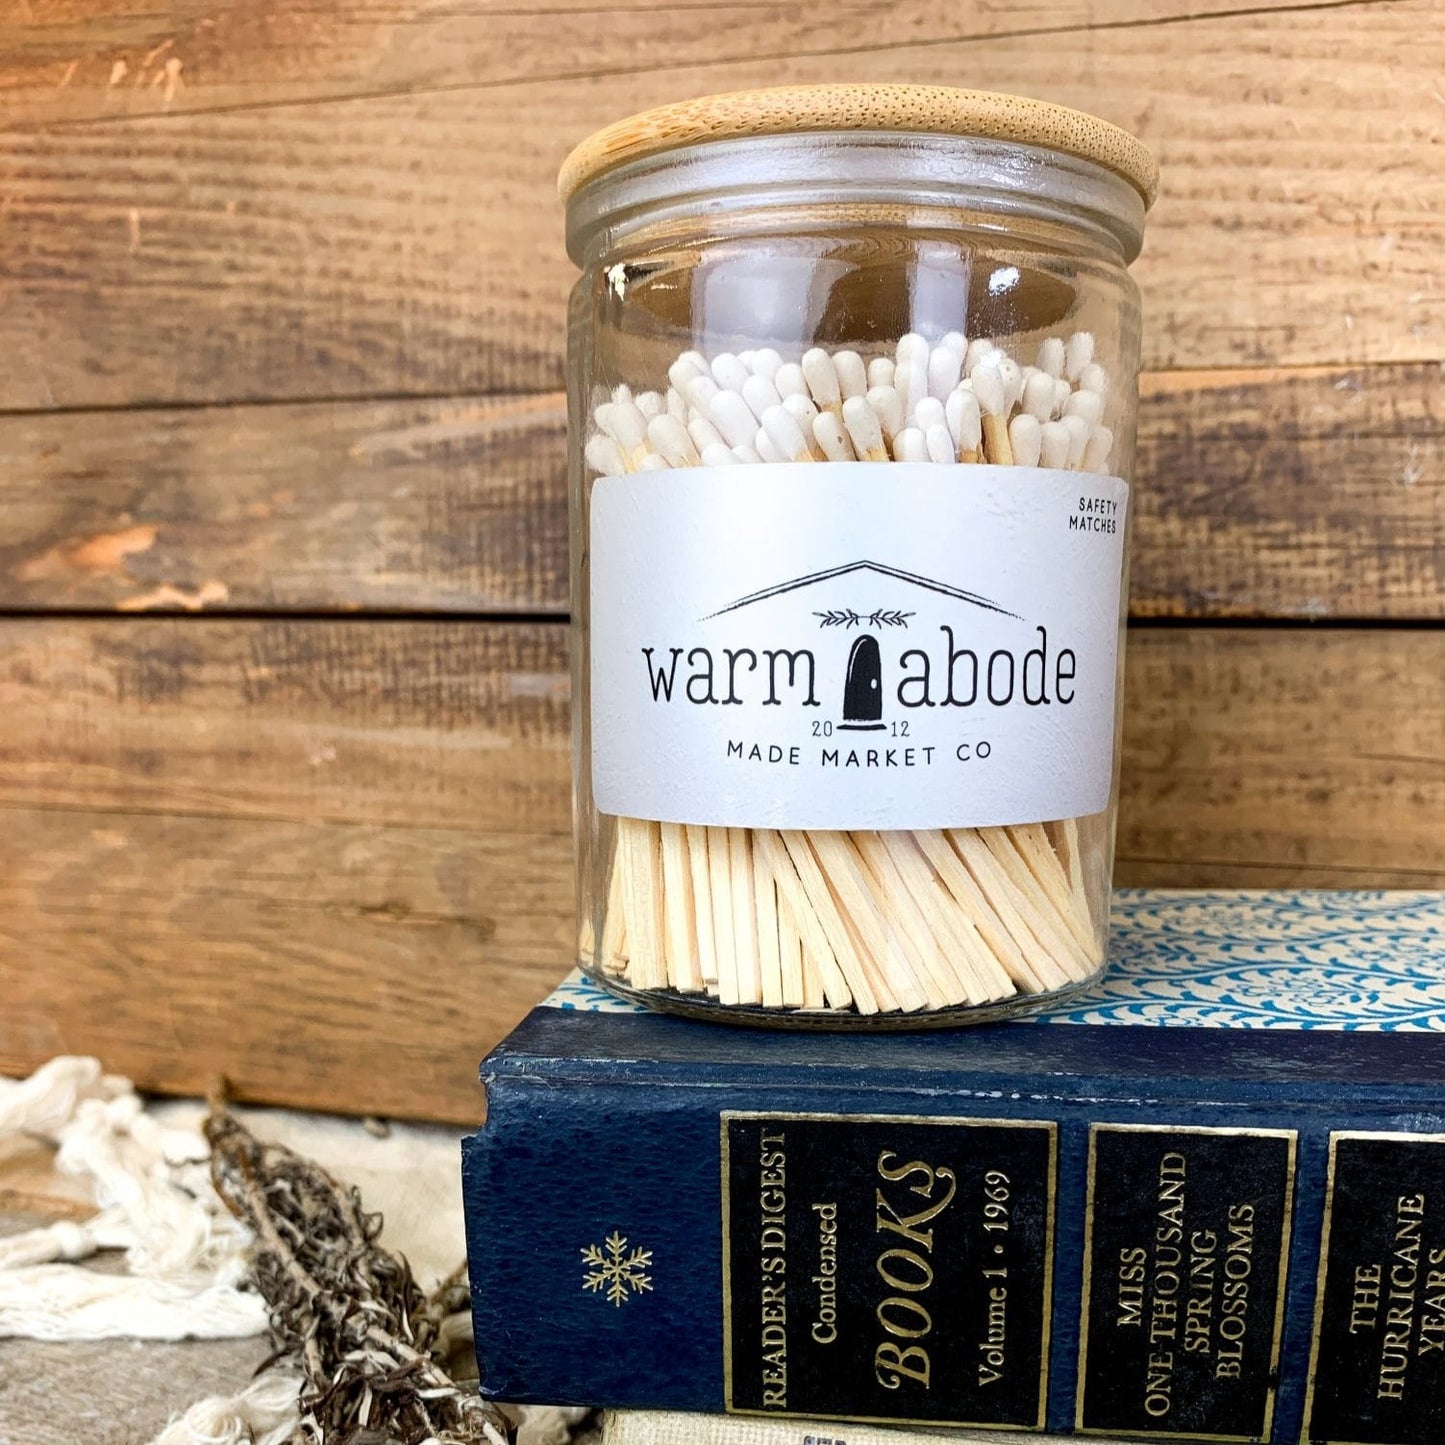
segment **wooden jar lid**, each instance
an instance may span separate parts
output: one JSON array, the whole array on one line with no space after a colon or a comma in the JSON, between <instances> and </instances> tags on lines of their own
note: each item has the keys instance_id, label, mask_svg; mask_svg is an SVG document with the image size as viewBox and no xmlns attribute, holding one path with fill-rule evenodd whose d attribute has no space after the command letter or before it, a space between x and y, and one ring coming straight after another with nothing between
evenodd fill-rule
<instances>
[{"instance_id":1,"label":"wooden jar lid","mask_svg":"<svg viewBox=\"0 0 1445 1445\"><path fill-rule=\"evenodd\" d=\"M1086 113L1030 98L972 90L892 84L837 84L770 88L722 94L659 107L612 124L582 141L563 162L557 182L564 201L589 181L627 162L705 141L805 132L870 131L922 133L1017 142L1039 146L1091 161L1121 176L1138 190L1147 208L1153 202L1158 188L1158 165L1152 153L1131 133Z\"/></svg>"}]
</instances>

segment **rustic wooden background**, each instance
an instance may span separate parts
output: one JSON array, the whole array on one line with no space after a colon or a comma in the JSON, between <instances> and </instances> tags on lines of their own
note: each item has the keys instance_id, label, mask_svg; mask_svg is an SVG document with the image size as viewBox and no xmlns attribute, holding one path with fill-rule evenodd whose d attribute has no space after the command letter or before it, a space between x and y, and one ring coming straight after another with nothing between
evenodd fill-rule
<instances>
[{"instance_id":1,"label":"rustic wooden background","mask_svg":"<svg viewBox=\"0 0 1445 1445\"><path fill-rule=\"evenodd\" d=\"M563 470L564 299L571 280L552 177L570 142L645 104L754 84L865 78L982 85L1060 99L1136 129L1159 151L1166 180L1137 272L1148 307L1119 881L1171 885L1445 886L1445 4L1437 0L891 0L891 4L614 0L0 0L0 1070L25 1070L57 1050L95 1051L148 1086L195 1091L222 1070L244 1097L347 1110L474 1119L476 1059L567 968L570 911Z\"/></svg>"}]
</instances>

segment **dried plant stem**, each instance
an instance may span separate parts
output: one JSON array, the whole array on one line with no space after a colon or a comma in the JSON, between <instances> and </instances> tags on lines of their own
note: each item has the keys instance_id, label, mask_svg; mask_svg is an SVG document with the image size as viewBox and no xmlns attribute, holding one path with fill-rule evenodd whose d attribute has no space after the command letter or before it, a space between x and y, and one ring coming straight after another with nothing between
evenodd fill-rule
<instances>
[{"instance_id":1,"label":"dried plant stem","mask_svg":"<svg viewBox=\"0 0 1445 1445\"><path fill-rule=\"evenodd\" d=\"M344 1189L320 1168L281 1146L261 1144L225 1107L214 1103L204 1128L212 1151L212 1177L221 1199L256 1234L255 1279L270 1308L274 1361L293 1360L303 1372L297 1445L351 1445L358 1440L395 1440L407 1445L507 1445L512 1426L500 1412L452 1379L442 1364L447 1345L446 1319L467 1304L468 1290L461 1270L428 1297L416 1284L405 1261L379 1246L380 1216L364 1213L357 1191Z\"/></svg>"}]
</instances>

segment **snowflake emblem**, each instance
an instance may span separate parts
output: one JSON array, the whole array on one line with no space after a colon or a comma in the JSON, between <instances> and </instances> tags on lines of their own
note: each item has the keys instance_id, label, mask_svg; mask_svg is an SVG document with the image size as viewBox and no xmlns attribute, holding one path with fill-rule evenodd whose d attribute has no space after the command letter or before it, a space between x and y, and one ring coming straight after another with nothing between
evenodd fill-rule
<instances>
[{"instance_id":1,"label":"snowflake emblem","mask_svg":"<svg viewBox=\"0 0 1445 1445\"><path fill-rule=\"evenodd\" d=\"M585 1268L583 1289L594 1292L602 1292L618 1308L630 1298L632 1293L640 1294L652 1289L651 1277L645 1271L651 1265L652 1251L638 1248L628 1249L628 1240L616 1229L605 1240L606 1248L593 1244L580 1250Z\"/></svg>"}]
</instances>

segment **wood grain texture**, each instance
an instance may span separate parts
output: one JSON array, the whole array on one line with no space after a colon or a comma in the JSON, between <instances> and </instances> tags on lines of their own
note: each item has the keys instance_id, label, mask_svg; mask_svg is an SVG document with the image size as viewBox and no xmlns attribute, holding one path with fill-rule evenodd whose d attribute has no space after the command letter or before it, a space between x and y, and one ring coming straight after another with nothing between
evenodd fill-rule
<instances>
[{"instance_id":1,"label":"wood grain texture","mask_svg":"<svg viewBox=\"0 0 1445 1445\"><path fill-rule=\"evenodd\" d=\"M278 620L273 622L119 618L57 626L39 620L0 620L0 807L55 807L218 818L242 816L311 824L324 821L509 833L568 833L569 712L565 630L557 625Z\"/></svg>"},{"instance_id":2,"label":"wood grain texture","mask_svg":"<svg viewBox=\"0 0 1445 1445\"><path fill-rule=\"evenodd\" d=\"M476 1122L481 1114L477 1061L567 971L571 909L570 840L558 834L507 834L60 810L5 809L0 817L0 955L4 960L6 1008L0 1019L0 1072L24 1072L58 1052L97 1053L113 1069L161 1092L199 1093L224 1073L240 1099L367 1113Z\"/></svg>"},{"instance_id":3,"label":"wood grain texture","mask_svg":"<svg viewBox=\"0 0 1445 1445\"><path fill-rule=\"evenodd\" d=\"M1131 631L1128 647L1123 780L1118 848L1120 881L1193 886L1445 886L1445 632L1434 630L1146 628Z\"/></svg>"},{"instance_id":4,"label":"wood grain texture","mask_svg":"<svg viewBox=\"0 0 1445 1445\"><path fill-rule=\"evenodd\" d=\"M156 610L564 612L568 601L564 401L552 395L533 398L237 407L0 417L0 608Z\"/></svg>"},{"instance_id":5,"label":"wood grain texture","mask_svg":"<svg viewBox=\"0 0 1445 1445\"><path fill-rule=\"evenodd\" d=\"M1407 367L1153 374L1143 377L1131 552L1131 612L1137 617L1445 620L1445 370L1432 364Z\"/></svg>"},{"instance_id":6,"label":"wood grain texture","mask_svg":"<svg viewBox=\"0 0 1445 1445\"><path fill-rule=\"evenodd\" d=\"M477 612L565 614L568 598L563 399L545 395L531 398L214 408L0 417L0 609ZM1437 365L1370 368L1149 374L1143 379L1132 554L1132 609L1135 617L1393 619L1445 619L1445 413Z\"/></svg>"},{"instance_id":7,"label":"wood grain texture","mask_svg":"<svg viewBox=\"0 0 1445 1445\"><path fill-rule=\"evenodd\" d=\"M25 1070L58 1050L92 1051L152 1088L193 1092L224 1071L245 1098L356 1112L475 1119L475 1062L568 968L572 903L564 705L506 693L500 680L453 688L438 679L439 657L466 657L478 625L117 620L71 624L59 649L48 624L0 625L7 755L0 773L0 961L7 1007L0 1015L0 1070ZM1118 881L1186 884L1445 886L1445 635L1431 631L1172 628L1136 629L1130 640ZM563 677L563 629L537 626L525 660L550 700ZM209 657L193 674L169 662L179 638Z\"/></svg>"},{"instance_id":8,"label":"wood grain texture","mask_svg":"<svg viewBox=\"0 0 1445 1445\"><path fill-rule=\"evenodd\" d=\"M985 74L990 85L1093 109L1139 132L1159 150L1166 182L1137 274L1149 313L1145 364L1157 368L1436 361L1445 342L1445 297L1438 285L1438 245L1445 190L1438 77L1445 68L1445 0L1327 3L1144 18L1139 7L1108 6L1102 23L973 35L984 7L876 11L888 35L872 34L854 11L817 54L795 44L805 8L699 5L509 18L537 29L548 58L511 74L508 46L471 21L445 38L472 79L363 88L348 99L306 90L304 34L340 33L322 11L270 3L251 33L248 98L191 113L67 120L34 114L5 135L0 354L8 358L4 403L11 409L556 390L562 383L564 299L572 278L552 183L559 160L584 132L640 106L746 85L836 79L844 59L851 78L948 83ZM659 65L644 38L659 28L686 27L700 52L694 59ZM147 94L159 64L186 58L179 38L148 64ZM290 77L269 93L268 74Z\"/></svg>"},{"instance_id":9,"label":"wood grain texture","mask_svg":"<svg viewBox=\"0 0 1445 1445\"><path fill-rule=\"evenodd\" d=\"M676 65L750 60L769 53L759 44L765 37L777 55L835 55L866 48L990 42L1022 35L1061 37L1146 23L1175 24L1229 15L1242 8L1238 0L1018 0L1006 6L943 7L929 0L898 0L886 8L853 4L823 8L769 1L658 4L655 0L617 0L603 5L549 0L519 8L513 0L473 0L469 3L395 0L345 5L316 0L169 0L163 8L130 0L83 2L15 7L0 38L0 71L8 77L7 106L14 123L31 125L161 115L427 91L469 89L533 80L538 73L599 79ZM1300 10L1299 0L1254 0L1249 10Z\"/></svg>"}]
</instances>

